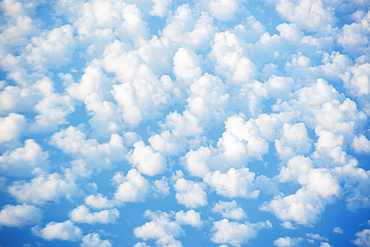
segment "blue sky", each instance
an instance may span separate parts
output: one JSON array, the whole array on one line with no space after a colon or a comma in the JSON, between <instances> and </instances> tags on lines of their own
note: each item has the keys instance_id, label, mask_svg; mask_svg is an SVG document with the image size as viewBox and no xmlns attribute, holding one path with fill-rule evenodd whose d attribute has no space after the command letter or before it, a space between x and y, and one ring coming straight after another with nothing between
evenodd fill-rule
<instances>
[{"instance_id":1,"label":"blue sky","mask_svg":"<svg viewBox=\"0 0 370 247\"><path fill-rule=\"evenodd\" d=\"M102 246L173 246L279 246L370 246L370 127L370 2L362 0L252 0L204 0L196 1L146 0L131 1L111 0L31 0L25 1L3 0L0 5L0 246Z\"/></svg>"}]
</instances>

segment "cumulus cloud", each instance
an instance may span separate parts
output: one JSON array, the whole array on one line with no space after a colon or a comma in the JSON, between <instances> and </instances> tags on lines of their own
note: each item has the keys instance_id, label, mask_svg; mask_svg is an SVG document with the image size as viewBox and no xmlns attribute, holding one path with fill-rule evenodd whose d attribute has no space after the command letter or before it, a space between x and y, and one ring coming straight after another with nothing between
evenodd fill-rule
<instances>
[{"instance_id":1,"label":"cumulus cloud","mask_svg":"<svg viewBox=\"0 0 370 247\"><path fill-rule=\"evenodd\" d=\"M81 247L111 247L112 245L112 243L108 240L101 240L100 237L99 233L91 233L86 235L82 238L82 240Z\"/></svg>"},{"instance_id":2,"label":"cumulus cloud","mask_svg":"<svg viewBox=\"0 0 370 247\"><path fill-rule=\"evenodd\" d=\"M33 233L34 234L46 240L50 241L55 239L74 242L82 239L82 230L78 227L74 225L71 221L67 220L68 221L60 222L61 223L55 222L51 222L46 225L45 228L40 229L40 227L36 226L31 229Z\"/></svg>"},{"instance_id":3,"label":"cumulus cloud","mask_svg":"<svg viewBox=\"0 0 370 247\"><path fill-rule=\"evenodd\" d=\"M299 243L303 241L303 238L296 238L284 237L280 237L274 241L274 245L280 247L290 247L299 246Z\"/></svg>"},{"instance_id":4,"label":"cumulus cloud","mask_svg":"<svg viewBox=\"0 0 370 247\"><path fill-rule=\"evenodd\" d=\"M212 210L213 212L217 212L221 214L223 218L226 218L236 220L240 220L247 217L244 211L241 207L240 208L235 200L234 200L230 202L220 201L217 203L216 204Z\"/></svg>"},{"instance_id":5,"label":"cumulus cloud","mask_svg":"<svg viewBox=\"0 0 370 247\"><path fill-rule=\"evenodd\" d=\"M176 190L176 198L179 204L183 204L184 205L188 208L196 208L207 205L208 204L207 199L207 194L205 191L205 184L196 182L182 178L181 178L176 181L176 182L174 186Z\"/></svg>"},{"instance_id":6,"label":"cumulus cloud","mask_svg":"<svg viewBox=\"0 0 370 247\"><path fill-rule=\"evenodd\" d=\"M148 181L135 169L131 169L127 174L126 176L121 175L121 180L117 189L117 190L114 195L117 200L124 202L144 202L149 193L150 189L150 185ZM117 174L114 176L116 176L121 174Z\"/></svg>"},{"instance_id":7,"label":"cumulus cloud","mask_svg":"<svg viewBox=\"0 0 370 247\"><path fill-rule=\"evenodd\" d=\"M21 205L9 205L11 204L6 205L1 209L0 214L0 226L13 227L21 227L27 225L31 225L36 223L40 223L42 215L42 211L38 208L32 205L29 205L25 203Z\"/></svg>"},{"instance_id":8,"label":"cumulus cloud","mask_svg":"<svg viewBox=\"0 0 370 247\"><path fill-rule=\"evenodd\" d=\"M74 222L93 224L98 223L104 224L115 223L116 220L119 216L120 215L117 209L102 210L102 211L90 213L90 209L83 205L81 205L69 212L70 219Z\"/></svg>"},{"instance_id":9,"label":"cumulus cloud","mask_svg":"<svg viewBox=\"0 0 370 247\"><path fill-rule=\"evenodd\" d=\"M255 179L255 175L252 171L251 173L248 168L243 168L236 170L232 168L226 173L222 173L219 171L212 172L207 174L204 178L204 180L208 185L216 190L217 194L227 197L232 198L237 197L254 198L258 197L260 191L253 188L253 183Z\"/></svg>"},{"instance_id":10,"label":"cumulus cloud","mask_svg":"<svg viewBox=\"0 0 370 247\"><path fill-rule=\"evenodd\" d=\"M144 142L140 141L134 144L134 151L128 155L127 159L128 159L131 164L135 167L142 173L147 175L152 176L162 173L165 170L166 166L166 159L160 153L152 151L151 147L145 145Z\"/></svg>"},{"instance_id":11,"label":"cumulus cloud","mask_svg":"<svg viewBox=\"0 0 370 247\"><path fill-rule=\"evenodd\" d=\"M13 177L28 177L32 176L32 172L36 169L40 169L48 173L49 167L49 160L48 162L49 155L47 152L43 152L42 148L32 139L25 140L25 145L12 151L6 151L0 158L0 172L1 174Z\"/></svg>"},{"instance_id":12,"label":"cumulus cloud","mask_svg":"<svg viewBox=\"0 0 370 247\"><path fill-rule=\"evenodd\" d=\"M175 220L172 221L173 215L161 211L155 212L148 210L146 210L144 216L151 219L151 221L146 223L143 225L134 229L134 234L137 238L141 238L145 241L149 239L156 239L156 246L182 246L181 242L175 239L181 236L185 233L181 226L182 225L201 226L200 214L194 211L195 210L190 210L186 213L182 211L175 213ZM139 246L143 246L141 242Z\"/></svg>"},{"instance_id":13,"label":"cumulus cloud","mask_svg":"<svg viewBox=\"0 0 370 247\"><path fill-rule=\"evenodd\" d=\"M77 184L73 181L69 181L62 176L56 173L46 175L42 174L34 178L29 182L24 181L22 180L13 182L12 184L8 186L8 193L15 198L18 202L25 203L29 203L42 204L48 201L53 201L57 202L61 197L66 197L64 198L70 199L80 193L80 190Z\"/></svg>"},{"instance_id":14,"label":"cumulus cloud","mask_svg":"<svg viewBox=\"0 0 370 247\"><path fill-rule=\"evenodd\" d=\"M370 229L365 229L361 231L360 231L355 234L356 238L354 241L353 239L353 243L358 246L370 246Z\"/></svg>"},{"instance_id":15,"label":"cumulus cloud","mask_svg":"<svg viewBox=\"0 0 370 247\"><path fill-rule=\"evenodd\" d=\"M24 116L22 115L17 114L13 113L10 113L9 116L8 116L4 118L0 118L0 143L12 140L18 138L24 129L26 125L26 121Z\"/></svg>"},{"instance_id":16,"label":"cumulus cloud","mask_svg":"<svg viewBox=\"0 0 370 247\"><path fill-rule=\"evenodd\" d=\"M233 246L242 246L240 245L249 241L247 240L257 237L259 230L265 228L271 228L272 226L269 221L263 222L253 223L245 222L247 223L230 222L226 219L219 221L214 221L212 231L213 229L214 233L210 240L218 244L229 244Z\"/></svg>"}]
</instances>

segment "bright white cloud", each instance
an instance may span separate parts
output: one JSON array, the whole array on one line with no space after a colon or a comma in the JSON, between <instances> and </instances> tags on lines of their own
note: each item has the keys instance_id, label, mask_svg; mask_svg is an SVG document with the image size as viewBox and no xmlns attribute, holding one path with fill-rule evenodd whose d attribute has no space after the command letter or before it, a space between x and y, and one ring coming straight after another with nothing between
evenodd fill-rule
<instances>
[{"instance_id":1,"label":"bright white cloud","mask_svg":"<svg viewBox=\"0 0 370 247\"><path fill-rule=\"evenodd\" d=\"M254 189L253 183L255 180L255 175L252 171L251 173L248 168L242 168L237 170L232 168L226 173L222 173L218 171L208 173L204 178L204 180L210 187L215 189L218 194L227 197L231 198L238 197L251 198L255 198L259 196L260 191Z\"/></svg>"},{"instance_id":2,"label":"bright white cloud","mask_svg":"<svg viewBox=\"0 0 370 247\"><path fill-rule=\"evenodd\" d=\"M240 245L249 241L247 240L257 237L259 230L263 228L271 228L272 226L269 221L256 223L252 223L246 222L245 224L236 222L230 222L226 219L222 219L224 220L214 222L212 230L216 233L212 236L210 240L218 244L229 244L233 246L242 246Z\"/></svg>"},{"instance_id":3,"label":"bright white cloud","mask_svg":"<svg viewBox=\"0 0 370 247\"><path fill-rule=\"evenodd\" d=\"M128 159L130 163L142 173L151 176L153 176L161 173L165 170L166 166L166 159L160 153L156 152L153 151L150 147L145 145L144 142L140 141L134 144L134 151L128 155L127 159Z\"/></svg>"},{"instance_id":4,"label":"bright white cloud","mask_svg":"<svg viewBox=\"0 0 370 247\"><path fill-rule=\"evenodd\" d=\"M184 205L188 208L196 208L207 205L208 204L207 199L207 194L205 191L205 184L195 182L181 178L176 181L176 182L174 186L176 190L176 198L179 204L183 204Z\"/></svg>"},{"instance_id":5,"label":"bright white cloud","mask_svg":"<svg viewBox=\"0 0 370 247\"><path fill-rule=\"evenodd\" d=\"M36 223L40 223L42 215L42 211L38 208L32 205L30 205L23 203L25 204L19 205L6 205L1 209L0 214L0 226L13 227L21 227L27 225L31 225Z\"/></svg>"},{"instance_id":6,"label":"bright white cloud","mask_svg":"<svg viewBox=\"0 0 370 247\"><path fill-rule=\"evenodd\" d=\"M108 240L101 240L100 237L99 233L91 233L86 235L82 238L82 242L81 247L111 247L112 245L110 241Z\"/></svg>"},{"instance_id":7,"label":"bright white cloud","mask_svg":"<svg viewBox=\"0 0 370 247\"><path fill-rule=\"evenodd\" d=\"M32 176L32 172L36 169L41 169L47 173L49 169L49 163L48 158L49 156L47 152L43 152L41 147L31 139L25 140L25 145L12 151L6 151L0 158L0 173L8 176L15 177L28 177Z\"/></svg>"},{"instance_id":8,"label":"bright white cloud","mask_svg":"<svg viewBox=\"0 0 370 247\"><path fill-rule=\"evenodd\" d=\"M40 229L39 225L31 229L33 233L34 234L41 237L42 238L49 241L56 239L66 241L74 241L72 242L78 241L82 239L82 230L78 227L74 225L71 221L67 220L68 221L57 223L59 222L51 222L46 225L45 228Z\"/></svg>"},{"instance_id":9,"label":"bright white cloud","mask_svg":"<svg viewBox=\"0 0 370 247\"><path fill-rule=\"evenodd\" d=\"M274 241L274 245L280 247L290 247L299 246L300 244L303 240L302 238L296 238L284 237L280 237Z\"/></svg>"},{"instance_id":10,"label":"bright white cloud","mask_svg":"<svg viewBox=\"0 0 370 247\"><path fill-rule=\"evenodd\" d=\"M119 218L119 214L118 210L114 208L115 209L104 210L96 212L90 213L90 209L83 205L80 205L69 213L70 218L73 222L84 223L92 224L99 223L104 224L115 223L115 221Z\"/></svg>"},{"instance_id":11,"label":"bright white cloud","mask_svg":"<svg viewBox=\"0 0 370 247\"><path fill-rule=\"evenodd\" d=\"M356 238L357 239L353 240L353 243L358 246L370 246L370 229L365 229L361 231L360 231L355 234Z\"/></svg>"},{"instance_id":12,"label":"bright white cloud","mask_svg":"<svg viewBox=\"0 0 370 247\"><path fill-rule=\"evenodd\" d=\"M144 202L146 198L149 194L150 189L150 185L148 181L135 169L131 169L127 174L127 175L122 177L122 181L119 185L117 190L114 195L117 200L124 202Z\"/></svg>"},{"instance_id":13,"label":"bright white cloud","mask_svg":"<svg viewBox=\"0 0 370 247\"><path fill-rule=\"evenodd\" d=\"M212 210L213 212L217 212L221 214L223 216L222 217L235 220L239 220L243 219L247 217L244 211L241 207L240 208L235 200L234 200L230 202L220 201L217 203L216 204Z\"/></svg>"}]
</instances>

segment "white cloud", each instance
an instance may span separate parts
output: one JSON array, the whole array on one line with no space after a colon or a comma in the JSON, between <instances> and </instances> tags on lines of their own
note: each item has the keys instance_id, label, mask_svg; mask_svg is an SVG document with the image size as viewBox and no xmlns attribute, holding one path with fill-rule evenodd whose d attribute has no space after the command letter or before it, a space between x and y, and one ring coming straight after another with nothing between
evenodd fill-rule
<instances>
[{"instance_id":1,"label":"white cloud","mask_svg":"<svg viewBox=\"0 0 370 247\"><path fill-rule=\"evenodd\" d=\"M333 233L342 234L343 232L343 230L339 227L334 227L333 232Z\"/></svg>"},{"instance_id":2,"label":"white cloud","mask_svg":"<svg viewBox=\"0 0 370 247\"><path fill-rule=\"evenodd\" d=\"M324 211L325 203L317 194L303 188L301 188L294 194L285 197L280 195L276 196L274 199L267 203L264 203L259 209L263 211L269 211L275 214L278 219L285 221L294 221L298 224L307 225L312 225L319 219L322 212Z\"/></svg>"},{"instance_id":3,"label":"white cloud","mask_svg":"<svg viewBox=\"0 0 370 247\"><path fill-rule=\"evenodd\" d=\"M294 82L292 78L290 77L284 77L280 76L272 75L265 83L267 89L270 96L277 98L284 99L288 98L294 86Z\"/></svg>"},{"instance_id":4,"label":"white cloud","mask_svg":"<svg viewBox=\"0 0 370 247\"><path fill-rule=\"evenodd\" d=\"M115 209L103 210L98 212L90 213L90 211L86 206L82 205L81 205L69 212L70 219L74 222L93 224L98 223L104 224L115 223L117 219L118 219L120 215L117 209L113 208Z\"/></svg>"},{"instance_id":5,"label":"white cloud","mask_svg":"<svg viewBox=\"0 0 370 247\"><path fill-rule=\"evenodd\" d=\"M193 211L195 210L190 210L186 212L183 212L182 210L178 212L175 215L176 222L181 225L190 225L194 227L198 227L202 226L202 222L201 220L200 213Z\"/></svg>"},{"instance_id":6,"label":"white cloud","mask_svg":"<svg viewBox=\"0 0 370 247\"><path fill-rule=\"evenodd\" d=\"M101 240L100 237L99 233L91 233L86 235L82 238L82 240L81 247L111 247L112 245L112 243L108 240Z\"/></svg>"},{"instance_id":7,"label":"white cloud","mask_svg":"<svg viewBox=\"0 0 370 247\"><path fill-rule=\"evenodd\" d=\"M333 246L328 243L326 242L321 242L320 245L320 247L331 247Z\"/></svg>"},{"instance_id":8,"label":"white cloud","mask_svg":"<svg viewBox=\"0 0 370 247\"><path fill-rule=\"evenodd\" d=\"M154 4L153 9L148 13L153 16L157 16L163 18L165 16L167 9L171 4L171 0L152 0Z\"/></svg>"},{"instance_id":9,"label":"white cloud","mask_svg":"<svg viewBox=\"0 0 370 247\"><path fill-rule=\"evenodd\" d=\"M257 237L259 230L263 228L271 228L272 226L269 221L256 223L252 223L246 222L247 223L230 222L226 219L224 219L220 221L213 222L213 226L212 231L215 232L211 238L211 242L212 241L218 244L229 244L233 246L242 246L240 245L249 241L247 240Z\"/></svg>"},{"instance_id":10,"label":"white cloud","mask_svg":"<svg viewBox=\"0 0 370 247\"><path fill-rule=\"evenodd\" d=\"M28 177L32 176L32 172L36 169L41 169L47 173L49 169L48 152L43 152L41 147L31 139L27 139L24 146L11 151L6 151L0 158L0 173L8 176L15 177Z\"/></svg>"},{"instance_id":11,"label":"white cloud","mask_svg":"<svg viewBox=\"0 0 370 247\"><path fill-rule=\"evenodd\" d=\"M276 10L280 13L282 17L291 22L295 23L302 28L311 31L318 31L321 29L325 29L329 26L334 26L336 20L333 9L329 7L325 7L321 1L322 0L300 0L295 2L288 0L279 0L276 6Z\"/></svg>"},{"instance_id":12,"label":"white cloud","mask_svg":"<svg viewBox=\"0 0 370 247\"><path fill-rule=\"evenodd\" d=\"M240 11L240 5L243 0L233 0L229 1L223 0L211 0L209 3L209 10L212 16L218 20L223 21L229 21L234 19L237 12Z\"/></svg>"},{"instance_id":13,"label":"white cloud","mask_svg":"<svg viewBox=\"0 0 370 247\"><path fill-rule=\"evenodd\" d=\"M41 69L53 67L58 67L63 65L67 63L72 55L74 49L73 28L69 25L59 27L55 28L48 33L46 33L39 37L36 36L31 39L32 43L28 44L26 47L26 52L25 57L29 63L33 64L36 69Z\"/></svg>"},{"instance_id":14,"label":"white cloud","mask_svg":"<svg viewBox=\"0 0 370 247\"><path fill-rule=\"evenodd\" d=\"M306 236L308 239L319 240L328 241L328 238L320 235L319 234L307 233L306 232Z\"/></svg>"},{"instance_id":15,"label":"white cloud","mask_svg":"<svg viewBox=\"0 0 370 247\"><path fill-rule=\"evenodd\" d=\"M354 244L358 246L370 246L370 229L364 229L364 230L357 232L355 235L357 238L354 240L353 241Z\"/></svg>"},{"instance_id":16,"label":"white cloud","mask_svg":"<svg viewBox=\"0 0 370 247\"><path fill-rule=\"evenodd\" d=\"M284 124L281 133L280 139L275 139L275 146L280 158L285 159L293 156L299 154L305 154L309 152L311 147L311 139L309 138L307 130L304 123L299 123L292 125L288 124Z\"/></svg>"},{"instance_id":17,"label":"white cloud","mask_svg":"<svg viewBox=\"0 0 370 247\"><path fill-rule=\"evenodd\" d=\"M154 213L147 209L144 216L151 218L152 220L148 222L141 226L134 229L134 234L136 238L141 238L145 241L149 239L156 239L156 246L171 246L178 247L182 246L181 242L175 239L183 235L184 235L184 230L181 228L180 224L175 221L171 221L170 214L160 212Z\"/></svg>"},{"instance_id":18,"label":"white cloud","mask_svg":"<svg viewBox=\"0 0 370 247\"><path fill-rule=\"evenodd\" d=\"M24 181L16 181L8 186L8 191L18 202L25 203L29 203L42 204L47 201L58 201L61 197L65 197L69 199L81 192L79 188L73 181L64 180L62 176L57 173L52 173L54 174L44 175L42 174L28 182Z\"/></svg>"},{"instance_id":19,"label":"white cloud","mask_svg":"<svg viewBox=\"0 0 370 247\"><path fill-rule=\"evenodd\" d=\"M106 143L99 144L96 139L87 139L85 134L71 125L68 128L56 133L51 137L50 144L54 145L60 149L65 153L77 158L82 158L87 161L89 165L91 164L97 169L107 169L111 168L113 163L116 162L122 161L126 152L123 142L122 137L116 134L112 134L110 137L110 141Z\"/></svg>"},{"instance_id":20,"label":"white cloud","mask_svg":"<svg viewBox=\"0 0 370 247\"><path fill-rule=\"evenodd\" d=\"M251 198L255 198L259 196L260 191L254 189L255 174L252 172L250 172L248 168L243 168L235 170L234 168L230 168L227 173L222 173L219 171L211 172L205 175L204 180L210 187L215 189L218 194L227 197L231 198L238 197Z\"/></svg>"},{"instance_id":21,"label":"white cloud","mask_svg":"<svg viewBox=\"0 0 370 247\"><path fill-rule=\"evenodd\" d=\"M185 80L185 82L190 83L193 79L201 77L202 71L200 67L200 60L197 56L192 50L183 48L180 48L176 53L173 59L174 61L174 65L173 69L174 73L176 76L176 78Z\"/></svg>"},{"instance_id":22,"label":"white cloud","mask_svg":"<svg viewBox=\"0 0 370 247\"><path fill-rule=\"evenodd\" d=\"M154 151L150 146L146 146L143 141L139 141L134 144L134 151L128 154L127 158L130 163L142 173L147 175L152 176L163 173L166 167L166 158L159 153Z\"/></svg>"},{"instance_id":23,"label":"white cloud","mask_svg":"<svg viewBox=\"0 0 370 247\"><path fill-rule=\"evenodd\" d=\"M72 242L78 241L82 239L82 230L73 224L71 221L67 220L67 221L59 223L55 222L51 222L47 224L45 228L40 229L40 227L38 226L31 228L32 232L36 235L40 237L49 241L56 239L66 241L74 241Z\"/></svg>"},{"instance_id":24,"label":"white cloud","mask_svg":"<svg viewBox=\"0 0 370 247\"><path fill-rule=\"evenodd\" d=\"M29 225L33 224L38 223L41 221L42 213L42 211L38 208L32 205L30 205L23 203L25 204L19 205L6 205L1 209L0 214L0 227L2 226L13 227L21 227L25 225Z\"/></svg>"},{"instance_id":25,"label":"white cloud","mask_svg":"<svg viewBox=\"0 0 370 247\"><path fill-rule=\"evenodd\" d=\"M117 200L124 202L144 202L146 198L149 194L150 189L150 185L148 181L135 169L131 169L127 174L126 177L122 177L123 182L119 185L117 190L114 195Z\"/></svg>"},{"instance_id":26,"label":"white cloud","mask_svg":"<svg viewBox=\"0 0 370 247\"><path fill-rule=\"evenodd\" d=\"M296 238L284 237L280 237L274 241L274 245L280 247L289 247L300 246L300 244L298 244L304 240L301 238Z\"/></svg>"},{"instance_id":27,"label":"white cloud","mask_svg":"<svg viewBox=\"0 0 370 247\"><path fill-rule=\"evenodd\" d=\"M25 127L26 125L26 121L24 116L14 113L10 113L8 117L2 118L0 116L0 143L12 140L18 138Z\"/></svg>"},{"instance_id":28,"label":"white cloud","mask_svg":"<svg viewBox=\"0 0 370 247\"><path fill-rule=\"evenodd\" d=\"M196 208L207 205L208 204L207 199L207 195L205 191L205 184L195 182L181 178L176 181L176 182L174 186L176 190L176 198L179 204L183 204L184 205L188 208Z\"/></svg>"},{"instance_id":29,"label":"white cloud","mask_svg":"<svg viewBox=\"0 0 370 247\"><path fill-rule=\"evenodd\" d=\"M85 200L86 205L96 209L108 208L112 208L114 206L114 202L110 200L107 199L106 196L101 195L103 194L98 194L96 195L91 195L86 197Z\"/></svg>"},{"instance_id":30,"label":"white cloud","mask_svg":"<svg viewBox=\"0 0 370 247\"><path fill-rule=\"evenodd\" d=\"M221 214L223 218L226 218L236 220L240 220L246 218L248 218L247 217L244 211L241 207L240 208L235 200L234 200L230 202L220 201L219 202L215 204L214 208L212 210L213 212L217 212Z\"/></svg>"}]
</instances>

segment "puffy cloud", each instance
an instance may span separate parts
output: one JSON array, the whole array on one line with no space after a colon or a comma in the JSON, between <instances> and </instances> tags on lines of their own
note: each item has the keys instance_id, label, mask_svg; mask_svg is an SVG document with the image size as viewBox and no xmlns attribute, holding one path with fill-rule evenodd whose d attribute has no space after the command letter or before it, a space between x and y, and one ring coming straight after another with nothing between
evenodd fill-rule
<instances>
[{"instance_id":1,"label":"puffy cloud","mask_svg":"<svg viewBox=\"0 0 370 247\"><path fill-rule=\"evenodd\" d=\"M96 209L108 208L112 208L114 206L114 202L110 200L109 200L104 196L102 194L99 194L95 195L91 195L86 197L85 200L86 205Z\"/></svg>"},{"instance_id":2,"label":"puffy cloud","mask_svg":"<svg viewBox=\"0 0 370 247\"><path fill-rule=\"evenodd\" d=\"M300 0L295 2L288 0L279 0L276 6L276 10L280 13L282 17L291 22L295 23L302 28L311 31L318 31L321 29L325 29L329 26L334 26L336 20L333 9L329 7L324 6L321 0Z\"/></svg>"},{"instance_id":3,"label":"puffy cloud","mask_svg":"<svg viewBox=\"0 0 370 247\"><path fill-rule=\"evenodd\" d=\"M184 231L181 227L183 224L187 225L198 226L197 227L201 225L200 215L193 210L191 210L185 213L181 211L175 214L175 221L170 219L174 216L169 214L159 211L155 213L147 210L144 215L152 220L143 225L134 229L134 233L135 237L140 238L144 240L152 239L156 239L156 246L174 246L178 247L182 246L181 242L175 239L183 235L184 235ZM137 246L147 246L141 244Z\"/></svg>"},{"instance_id":4,"label":"puffy cloud","mask_svg":"<svg viewBox=\"0 0 370 247\"><path fill-rule=\"evenodd\" d=\"M284 77L273 75L272 75L265 83L267 89L270 96L277 98L284 99L288 97L292 90L294 86L294 82L292 78L288 77Z\"/></svg>"},{"instance_id":5,"label":"puffy cloud","mask_svg":"<svg viewBox=\"0 0 370 247\"><path fill-rule=\"evenodd\" d=\"M135 167L142 173L147 175L152 176L162 173L165 170L166 166L166 159L160 153L156 152L153 151L151 147L145 145L144 142L140 141L134 144L134 150L132 153L128 154L127 158L131 164Z\"/></svg>"},{"instance_id":6,"label":"puffy cloud","mask_svg":"<svg viewBox=\"0 0 370 247\"><path fill-rule=\"evenodd\" d=\"M355 96L365 96L370 94L370 65L369 63L359 64L356 63L355 65L350 67L348 72L342 77L344 82L344 86L348 89L349 93Z\"/></svg>"},{"instance_id":7,"label":"puffy cloud","mask_svg":"<svg viewBox=\"0 0 370 247\"><path fill-rule=\"evenodd\" d=\"M263 228L271 228L272 226L269 221L256 223L252 223L246 222L247 223L230 222L226 219L222 219L224 220L214 222L212 230L216 233L212 236L210 240L218 244L229 244L233 246L242 246L240 245L249 241L247 240L257 237L259 230Z\"/></svg>"},{"instance_id":8,"label":"puffy cloud","mask_svg":"<svg viewBox=\"0 0 370 247\"><path fill-rule=\"evenodd\" d=\"M85 134L79 130L72 126L68 127L68 128L56 133L51 137L50 144L54 145L60 149L65 153L77 158L82 158L88 162L88 164L92 164L97 170L103 169L107 169L111 168L112 164L116 162L122 161L126 152L123 142L122 137L116 134L112 134L109 142L100 144L94 139L87 139Z\"/></svg>"},{"instance_id":9,"label":"puffy cloud","mask_svg":"<svg viewBox=\"0 0 370 247\"><path fill-rule=\"evenodd\" d=\"M240 220L247 217L244 211L241 207L240 208L235 200L234 200L230 202L220 201L217 203L216 204L212 210L213 212L217 212L221 214L223 218L233 219L236 220Z\"/></svg>"},{"instance_id":10,"label":"puffy cloud","mask_svg":"<svg viewBox=\"0 0 370 247\"><path fill-rule=\"evenodd\" d=\"M204 192L205 186L203 183L200 183L194 182L190 180L186 180L182 178L181 178L176 181L176 182L174 186L176 190L176 198L178 202L179 203L184 205L188 208L196 208L207 205L208 204L207 199L207 195L205 191Z\"/></svg>"},{"instance_id":11,"label":"puffy cloud","mask_svg":"<svg viewBox=\"0 0 370 247\"><path fill-rule=\"evenodd\" d=\"M220 0L211 0L209 3L209 10L212 16L218 20L223 21L229 21L234 19L236 17L234 16L240 9L240 5L243 0L234 0L230 1Z\"/></svg>"},{"instance_id":12,"label":"puffy cloud","mask_svg":"<svg viewBox=\"0 0 370 247\"><path fill-rule=\"evenodd\" d=\"M366 13L361 9L352 14L352 16L355 20L355 23L347 24L342 27L341 33L338 38L338 43L344 47L344 51L348 52L351 56L356 56L364 54L365 52L369 50L369 41L368 37L369 33L368 27L370 20L370 11Z\"/></svg>"},{"instance_id":13,"label":"puffy cloud","mask_svg":"<svg viewBox=\"0 0 370 247\"><path fill-rule=\"evenodd\" d=\"M8 117L2 118L0 116L0 143L12 140L18 138L26 125L26 121L24 116L14 113L10 113Z\"/></svg>"},{"instance_id":14,"label":"puffy cloud","mask_svg":"<svg viewBox=\"0 0 370 247\"><path fill-rule=\"evenodd\" d=\"M40 229L39 225L31 229L34 235L40 236L40 237L49 241L56 239L66 241L78 241L82 239L82 230L76 226L70 221L69 220L64 222L59 223L55 222L51 222L46 225L45 228Z\"/></svg>"},{"instance_id":15,"label":"puffy cloud","mask_svg":"<svg viewBox=\"0 0 370 247\"><path fill-rule=\"evenodd\" d=\"M251 198L255 198L259 196L260 191L254 189L253 183L255 180L255 175L252 171L251 173L248 168L243 168L236 170L232 168L226 173L222 173L219 171L211 172L205 175L204 180L210 187L215 189L218 194L227 197L231 198L238 197Z\"/></svg>"},{"instance_id":16,"label":"puffy cloud","mask_svg":"<svg viewBox=\"0 0 370 247\"><path fill-rule=\"evenodd\" d=\"M370 229L364 229L364 230L357 232L355 235L357 238L354 240L353 241L354 244L358 246L370 246Z\"/></svg>"},{"instance_id":17,"label":"puffy cloud","mask_svg":"<svg viewBox=\"0 0 370 247\"><path fill-rule=\"evenodd\" d=\"M126 177L122 176L121 181L116 192L114 194L116 199L123 202L136 202L141 201L141 202L145 201L145 200L149 193L151 187L149 183L136 169L132 169L127 173Z\"/></svg>"},{"instance_id":18,"label":"puffy cloud","mask_svg":"<svg viewBox=\"0 0 370 247\"><path fill-rule=\"evenodd\" d=\"M334 233L342 234L343 232L343 230L339 227L334 227L333 232Z\"/></svg>"},{"instance_id":19,"label":"puffy cloud","mask_svg":"<svg viewBox=\"0 0 370 247\"><path fill-rule=\"evenodd\" d=\"M264 203L259 209L263 211L269 211L274 213L279 220L288 221L294 221L299 224L306 225L311 225L315 223L319 218L324 209L325 205L324 201L315 193L303 188L301 188L294 194L284 197L280 195L276 196L274 199L267 203Z\"/></svg>"},{"instance_id":20,"label":"puffy cloud","mask_svg":"<svg viewBox=\"0 0 370 247\"><path fill-rule=\"evenodd\" d=\"M183 212L182 210L178 212L175 215L176 222L181 225L190 225L194 227L198 227L202 226L202 222L201 220L200 213L195 212L194 210L190 210L186 212Z\"/></svg>"},{"instance_id":21,"label":"puffy cloud","mask_svg":"<svg viewBox=\"0 0 370 247\"><path fill-rule=\"evenodd\" d=\"M178 79L182 79L189 83L194 79L200 77L202 73L202 71L200 67L200 63L199 59L195 53L191 50L190 49L180 48L176 53L173 59L174 61L174 65L173 69L174 73Z\"/></svg>"},{"instance_id":22,"label":"puffy cloud","mask_svg":"<svg viewBox=\"0 0 370 247\"><path fill-rule=\"evenodd\" d=\"M166 13L168 7L171 3L171 0L152 0L154 4L153 9L148 13L153 16L157 16L163 18Z\"/></svg>"},{"instance_id":23,"label":"puffy cloud","mask_svg":"<svg viewBox=\"0 0 370 247\"><path fill-rule=\"evenodd\" d=\"M91 233L86 235L82 238L82 240L81 247L111 247L112 245L110 241L108 240L101 240L100 237L99 233Z\"/></svg>"},{"instance_id":24,"label":"puffy cloud","mask_svg":"<svg viewBox=\"0 0 370 247\"><path fill-rule=\"evenodd\" d=\"M25 57L29 63L32 63L38 69L42 69L50 67L58 67L63 65L67 63L72 55L74 49L73 28L69 25L59 27L55 28L48 33L45 33L43 36L37 37L36 36L31 39L32 43L28 44L26 47L27 53Z\"/></svg>"},{"instance_id":25,"label":"puffy cloud","mask_svg":"<svg viewBox=\"0 0 370 247\"><path fill-rule=\"evenodd\" d=\"M4 153L0 158L0 173L8 176L15 177L30 177L35 169L41 169L47 173L49 169L48 152L43 152L41 147L31 139L25 140L25 145L10 152L9 150Z\"/></svg>"},{"instance_id":26,"label":"puffy cloud","mask_svg":"<svg viewBox=\"0 0 370 247\"><path fill-rule=\"evenodd\" d=\"M299 243L303 241L303 239L301 238L296 238L284 237L280 237L274 241L274 245L280 247L290 247L299 246Z\"/></svg>"},{"instance_id":27,"label":"puffy cloud","mask_svg":"<svg viewBox=\"0 0 370 247\"><path fill-rule=\"evenodd\" d=\"M120 215L117 209L115 209L103 210L98 212L90 213L90 211L86 206L82 205L81 205L69 212L70 219L74 222L93 224L98 223L104 224L115 223L116 220L119 216Z\"/></svg>"},{"instance_id":28,"label":"puffy cloud","mask_svg":"<svg viewBox=\"0 0 370 247\"><path fill-rule=\"evenodd\" d=\"M281 159L285 159L293 156L296 154L304 154L309 152L311 147L311 139L309 138L307 130L304 123L298 123L293 125L288 124L284 124L281 133L281 138L275 140L275 146L278 153Z\"/></svg>"},{"instance_id":29,"label":"puffy cloud","mask_svg":"<svg viewBox=\"0 0 370 247\"><path fill-rule=\"evenodd\" d=\"M81 192L80 191L79 187L72 181L65 180L62 176L57 173L52 173L54 174L44 175L42 174L37 177L33 178L30 182L22 181L16 181L8 186L8 191L18 202L25 203L29 203L42 204L47 201L58 201L61 197L65 197L69 199Z\"/></svg>"},{"instance_id":30,"label":"puffy cloud","mask_svg":"<svg viewBox=\"0 0 370 247\"><path fill-rule=\"evenodd\" d=\"M15 227L21 227L25 225L29 225L40 222L42 215L42 213L40 209L32 205L29 205L25 203L21 205L5 205L0 212L0 226Z\"/></svg>"}]
</instances>

